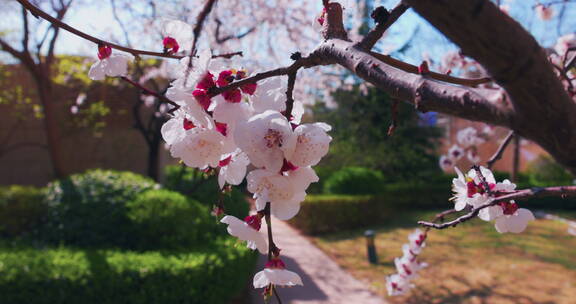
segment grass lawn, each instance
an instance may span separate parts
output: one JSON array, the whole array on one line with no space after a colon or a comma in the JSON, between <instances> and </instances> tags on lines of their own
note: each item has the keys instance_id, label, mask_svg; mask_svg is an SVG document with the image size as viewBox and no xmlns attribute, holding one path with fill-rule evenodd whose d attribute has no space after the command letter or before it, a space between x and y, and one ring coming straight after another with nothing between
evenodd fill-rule
<instances>
[{"instance_id":1,"label":"grass lawn","mask_svg":"<svg viewBox=\"0 0 576 304\"><path fill-rule=\"evenodd\" d=\"M554 221L540 220L530 223L526 231L521 235L499 234L495 229L493 223L487 223L477 219L457 227L439 231L435 230L429 232L426 246L420 256L420 260L428 263L429 267L421 271L420 277L413 281L418 286L408 294L400 297L387 297L384 277L395 272L393 259L402 255L401 245L407 241L408 234L412 232L418 219L432 219L435 212L419 212L400 216L395 220L379 227L374 227L377 233L376 244L379 261L379 265L369 265L366 256L366 242L362 230L341 232L311 238L315 243L345 269L368 284L375 292L393 303L576 303L576 237L568 234L566 224ZM576 212L565 212L560 215L569 218L576 219Z\"/></svg>"}]
</instances>

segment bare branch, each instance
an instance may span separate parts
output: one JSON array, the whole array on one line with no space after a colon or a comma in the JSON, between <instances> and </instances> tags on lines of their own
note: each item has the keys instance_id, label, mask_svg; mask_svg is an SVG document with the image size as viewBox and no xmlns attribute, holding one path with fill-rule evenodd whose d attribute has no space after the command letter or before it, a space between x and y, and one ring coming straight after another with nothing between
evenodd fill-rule
<instances>
[{"instance_id":1,"label":"bare branch","mask_svg":"<svg viewBox=\"0 0 576 304\"><path fill-rule=\"evenodd\" d=\"M142 90L143 94L155 96L157 98L162 102L172 105L174 108L169 111L170 114L180 108L180 106L174 102L163 95L159 93L149 89L134 81L124 76L118 77L133 86Z\"/></svg>"},{"instance_id":2,"label":"bare branch","mask_svg":"<svg viewBox=\"0 0 576 304\"><path fill-rule=\"evenodd\" d=\"M229 59L235 56L243 56L243 52L241 51L236 51L238 52L233 52L220 54L212 55L212 58L224 58Z\"/></svg>"},{"instance_id":3,"label":"bare branch","mask_svg":"<svg viewBox=\"0 0 576 304\"><path fill-rule=\"evenodd\" d=\"M220 38L220 30L222 23L217 17L216 22L215 37L216 43L221 44L229 40L234 39L241 39L246 36L255 31L257 27L252 27L245 32L241 34L235 35L228 35L224 37Z\"/></svg>"},{"instance_id":4,"label":"bare branch","mask_svg":"<svg viewBox=\"0 0 576 304\"><path fill-rule=\"evenodd\" d=\"M516 191L509 194L493 198L485 203L471 210L470 212L451 221L439 224L423 221L419 221L418 224L426 227L438 229L444 229L450 227L454 227L461 223L462 223L471 219L478 215L479 211L485 208L498 204L496 203L513 200L523 200L531 198L556 196L561 198L576 196L576 186L560 186L558 187L534 188Z\"/></svg>"},{"instance_id":5,"label":"bare branch","mask_svg":"<svg viewBox=\"0 0 576 304\"><path fill-rule=\"evenodd\" d=\"M426 76L433 79L449 83L467 86L471 87L475 87L481 84L492 82L491 78L487 77L471 79L454 77L449 75L433 72L429 72ZM407 72L415 74L418 74L418 67L402 61L395 59L388 55L384 55L379 53L374 52L370 52L370 54L381 61L386 63L392 66Z\"/></svg>"},{"instance_id":6,"label":"bare branch","mask_svg":"<svg viewBox=\"0 0 576 304\"><path fill-rule=\"evenodd\" d=\"M202 10L199 14L196 20L196 24L193 30L193 35L194 35L191 47L190 58L188 62L188 67L191 68L192 66L192 56L194 56L196 52L196 47L205 21L210 12L211 12L216 0L207 0Z\"/></svg>"},{"instance_id":7,"label":"bare branch","mask_svg":"<svg viewBox=\"0 0 576 304\"><path fill-rule=\"evenodd\" d=\"M383 35L386 30L402 16L409 7L401 1L389 14L384 7L379 7L372 13L372 17L377 24L362 40L362 41L358 43L358 47L367 51L371 49Z\"/></svg>"},{"instance_id":8,"label":"bare branch","mask_svg":"<svg viewBox=\"0 0 576 304\"><path fill-rule=\"evenodd\" d=\"M184 56L182 56L167 54L166 53L154 52L136 49L126 47L103 40L90 35L83 32L51 16L45 12L33 5L27 0L16 0L28 10L35 16L39 17L49 22L55 26L55 27L63 29L75 35L99 45L103 44L115 49L129 53L135 56L142 55L154 56L159 57L180 59Z\"/></svg>"},{"instance_id":9,"label":"bare branch","mask_svg":"<svg viewBox=\"0 0 576 304\"><path fill-rule=\"evenodd\" d=\"M288 74L288 81L286 95L287 100L286 101L286 105L285 116L289 122L291 117L294 101L293 96L293 92L295 84L297 72L297 70Z\"/></svg>"},{"instance_id":10,"label":"bare branch","mask_svg":"<svg viewBox=\"0 0 576 304\"><path fill-rule=\"evenodd\" d=\"M491 169L495 162L501 159L506 148L509 144L514 136L514 131L510 131L495 153L487 162L487 168Z\"/></svg>"},{"instance_id":11,"label":"bare branch","mask_svg":"<svg viewBox=\"0 0 576 304\"><path fill-rule=\"evenodd\" d=\"M318 62L319 58L310 56L298 59L292 65L271 70L265 72L257 73L256 75L237 81L233 82L225 87L214 87L208 90L211 96L215 96L232 89L237 88L243 85L257 82L257 81L272 77L280 76L284 75L288 75L295 72L302 67L306 68L314 66L321 64Z\"/></svg>"}]
</instances>

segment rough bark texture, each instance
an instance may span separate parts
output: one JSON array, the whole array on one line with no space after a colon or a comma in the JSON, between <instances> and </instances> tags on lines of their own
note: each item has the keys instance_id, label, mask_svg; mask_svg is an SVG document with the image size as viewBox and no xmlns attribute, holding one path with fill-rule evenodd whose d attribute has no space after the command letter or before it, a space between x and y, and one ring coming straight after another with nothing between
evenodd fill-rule
<instances>
[{"instance_id":1,"label":"rough bark texture","mask_svg":"<svg viewBox=\"0 0 576 304\"><path fill-rule=\"evenodd\" d=\"M461 48L464 54L473 58L481 64L499 85L503 87L509 95L515 111L511 127L521 136L537 142L558 161L576 175L576 105L567 94L547 59L544 51L532 36L519 24L487 0L405 0L417 12Z\"/></svg>"}]
</instances>

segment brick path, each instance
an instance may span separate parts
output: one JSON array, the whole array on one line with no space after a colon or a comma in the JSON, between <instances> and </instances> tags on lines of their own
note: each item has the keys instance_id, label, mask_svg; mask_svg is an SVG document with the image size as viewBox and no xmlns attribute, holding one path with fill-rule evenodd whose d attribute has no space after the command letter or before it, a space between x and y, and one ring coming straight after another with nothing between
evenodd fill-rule
<instances>
[{"instance_id":1,"label":"brick path","mask_svg":"<svg viewBox=\"0 0 576 304\"><path fill-rule=\"evenodd\" d=\"M353 277L342 269L324 253L287 224L273 218L273 231L276 244L282 249L282 258L289 270L297 272L302 278L304 285L290 288L279 288L279 293L284 304L310 304L314 303L349 304L357 303L366 304L384 304L385 301L369 291L366 285ZM252 303L257 304L264 303L260 294L261 290L250 289ZM255 271L261 271L266 261L266 257L262 254L259 258L257 267ZM269 303L276 303L275 299Z\"/></svg>"}]
</instances>

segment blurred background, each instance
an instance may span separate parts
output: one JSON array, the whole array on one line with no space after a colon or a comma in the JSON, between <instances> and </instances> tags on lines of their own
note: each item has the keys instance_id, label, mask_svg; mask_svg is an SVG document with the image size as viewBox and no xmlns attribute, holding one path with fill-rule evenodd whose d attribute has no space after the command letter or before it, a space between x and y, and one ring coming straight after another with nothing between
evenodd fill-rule
<instances>
[{"instance_id":1,"label":"blurred background","mask_svg":"<svg viewBox=\"0 0 576 304\"><path fill-rule=\"evenodd\" d=\"M169 117L165 104L118 79L109 78L99 82L88 79L88 70L95 61L98 47L27 13L16 0L1 0L0 13L0 303L251 303L247 290L258 256L230 238L211 212L215 203L224 202L227 213L242 218L250 211L250 197L242 185L221 196L214 176L185 167L170 157L159 130ZM385 93L368 86L342 69L324 66L299 73L294 97L307 105L303 121L323 121L333 126L330 152L315 169L321 182L313 184L298 216L289 222L294 232L305 235L313 245L378 296L385 297L384 275L394 272L393 258L401 254L401 245L418 220L432 218L435 212L452 208L450 187L454 172L439 162L458 141L458 132L471 127L485 140L468 151L474 154L452 162L464 170L491 157L509 131L436 113L418 113L411 105L392 101ZM521 238L496 233L492 225L473 221L455 229L433 233L422 259L431 265L416 282L419 288L404 297L385 299L392 303L569 303L576 295L576 235L576 201L555 198L526 201L523 205L546 217L533 224ZM199 45L217 54L243 50L243 56L231 60L252 73L291 63L291 52L308 52L322 39L313 24L322 9L321 1L310 0L238 1L219 1L208 19ZM29 2L70 25L101 39L135 48L162 51L160 21L166 18L194 23L204 1L38 0ZM416 65L426 59L434 70L443 72L458 49L411 10L392 26L375 50ZM520 188L572 184L574 178L536 145L520 138L512 143L494 167L497 179L511 178ZM560 37L574 33L576 2L554 0L552 20L539 19L535 7L540 1L497 1L544 46L553 49ZM130 64L130 78L161 93L168 88L175 60L141 57ZM393 7L397 1L344 0L346 24L352 38L366 33L373 24L369 16L375 6ZM369 263L365 255L364 230L374 229L379 263ZM471 64L457 68L452 73L464 76L482 75L482 68ZM312 294L300 302L332 302ZM398 123L392 136L387 133L393 121Z\"/></svg>"}]
</instances>

